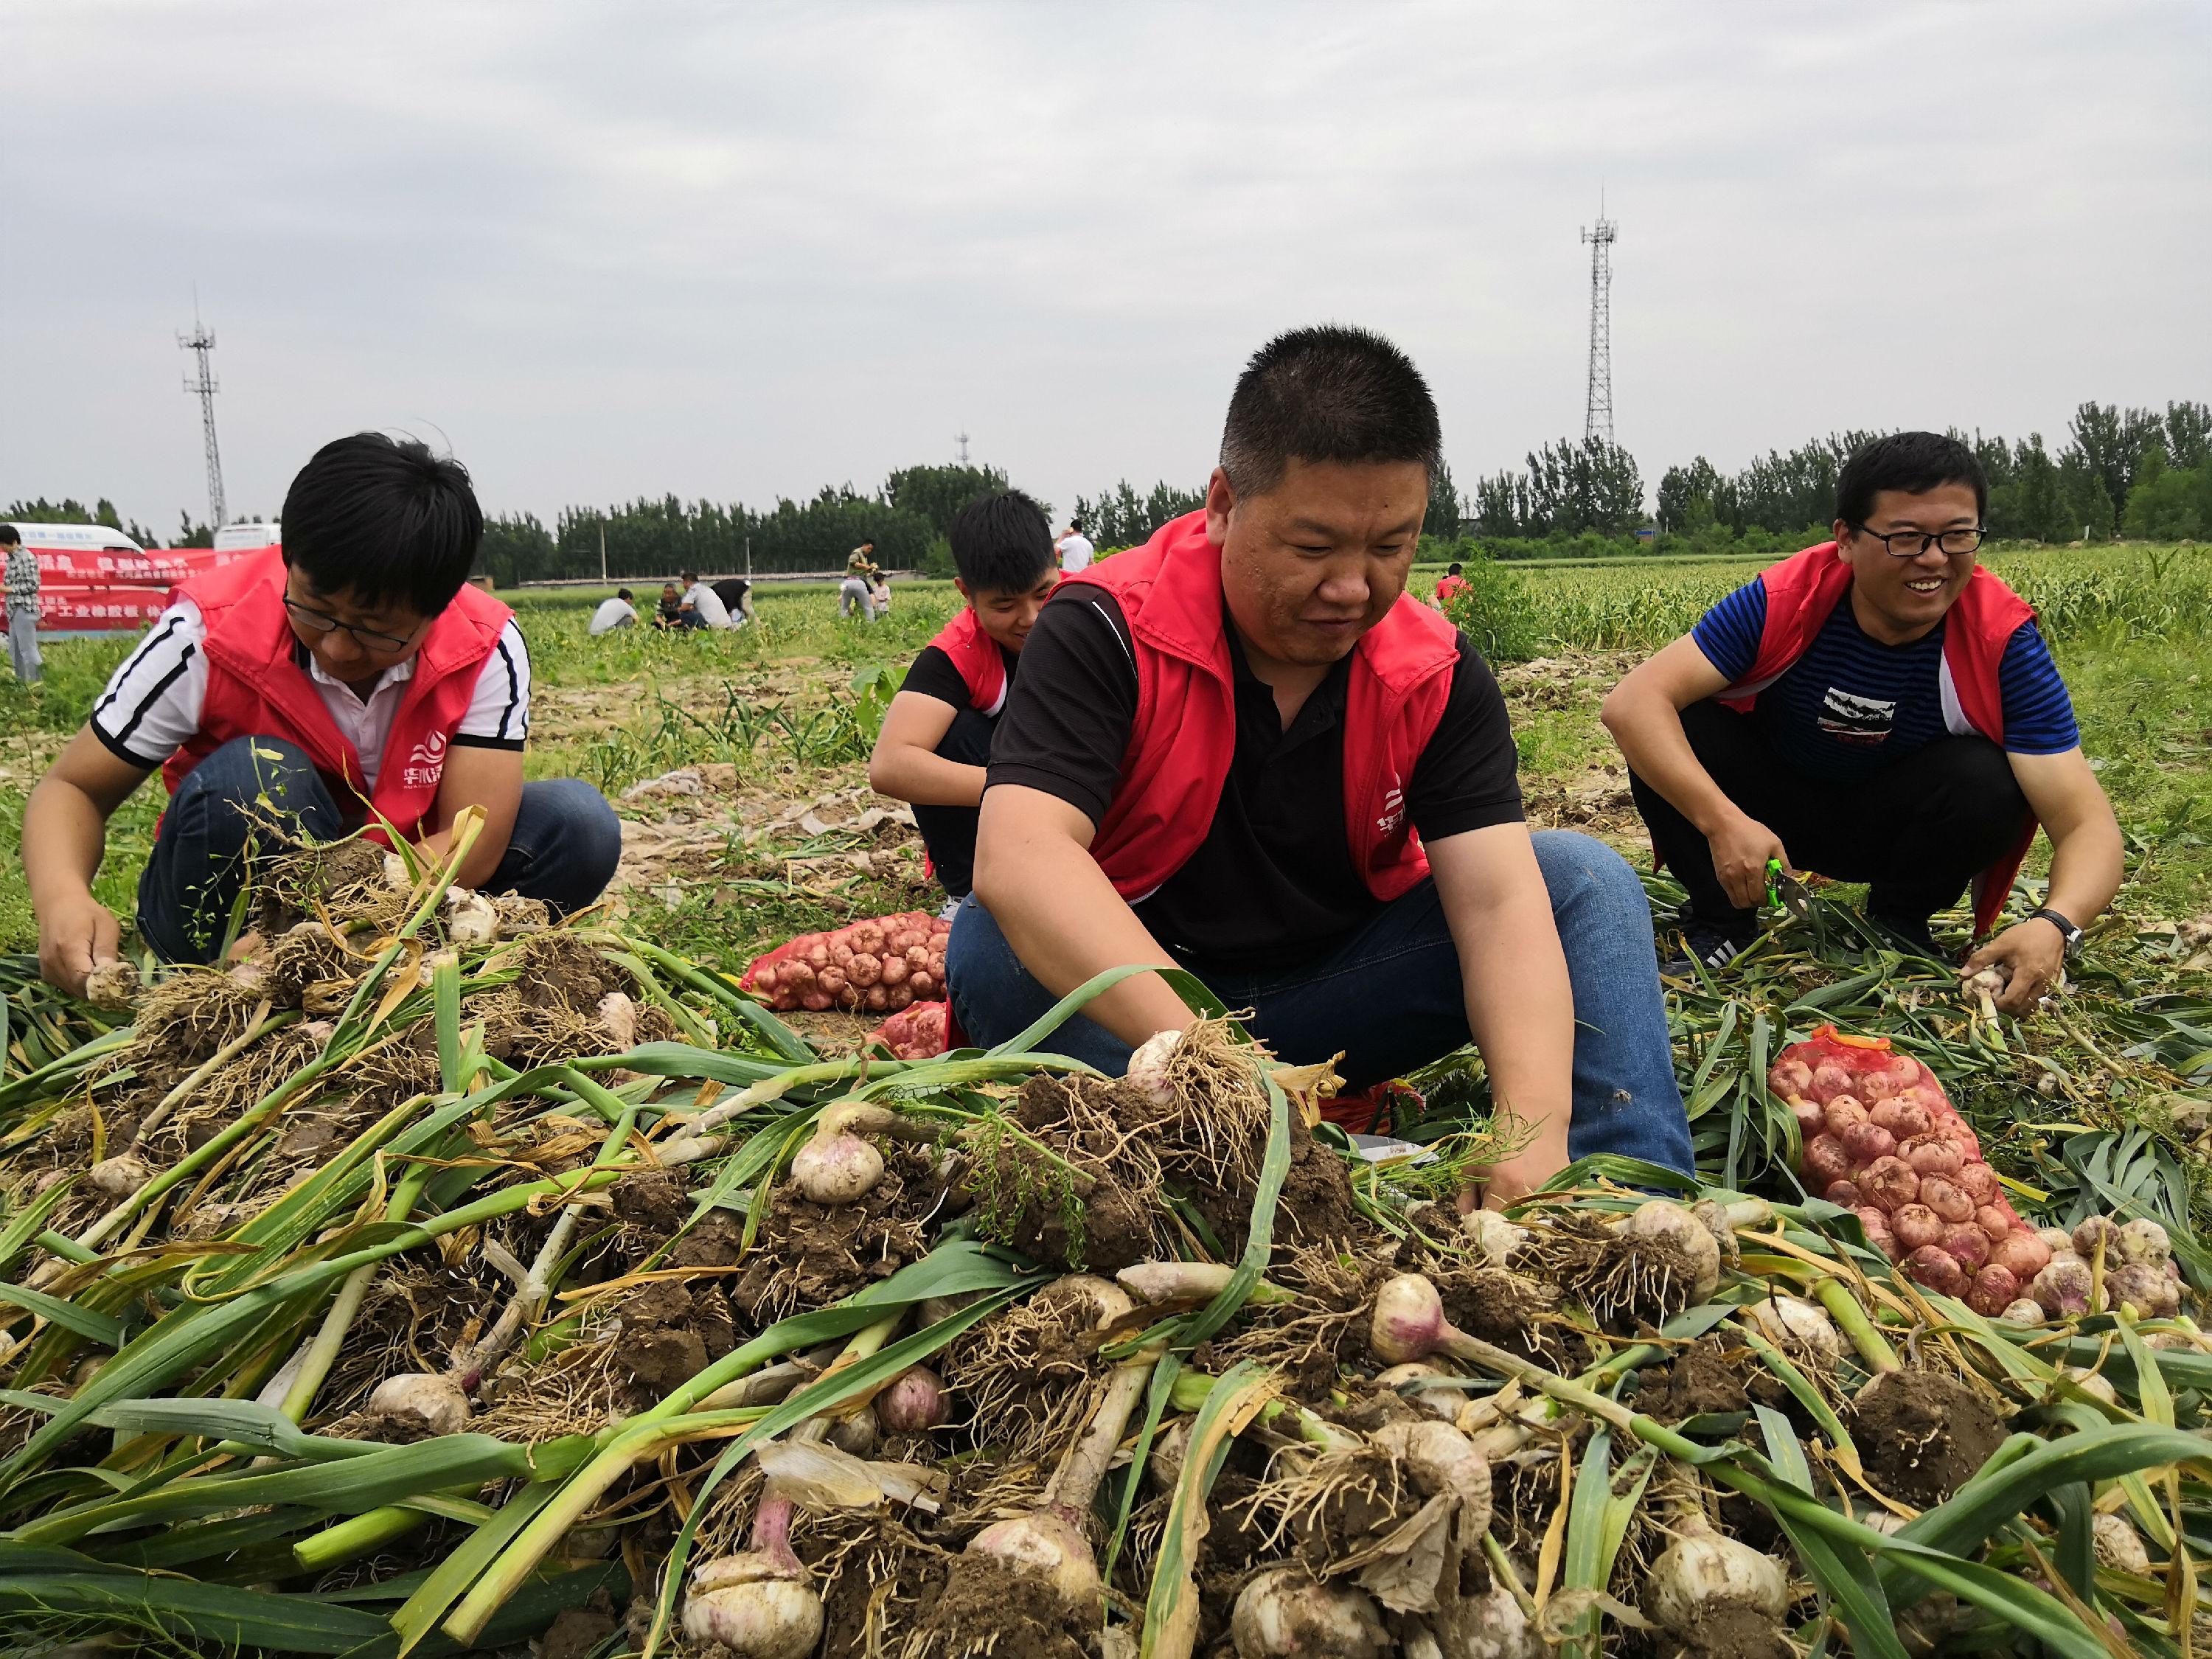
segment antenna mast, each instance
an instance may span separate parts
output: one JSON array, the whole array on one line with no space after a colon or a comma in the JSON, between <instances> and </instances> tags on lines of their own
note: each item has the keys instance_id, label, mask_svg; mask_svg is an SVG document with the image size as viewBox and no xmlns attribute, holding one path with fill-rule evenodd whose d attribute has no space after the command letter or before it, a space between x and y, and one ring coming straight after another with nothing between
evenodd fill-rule
<instances>
[{"instance_id":1,"label":"antenna mast","mask_svg":"<svg viewBox=\"0 0 2212 1659\"><path fill-rule=\"evenodd\" d=\"M957 434L957 464L964 469L969 465L969 435L963 430Z\"/></svg>"},{"instance_id":2,"label":"antenna mast","mask_svg":"<svg viewBox=\"0 0 2212 1659\"><path fill-rule=\"evenodd\" d=\"M1594 229L1583 228L1580 239L1592 247L1589 338L1586 404L1585 438L1601 437L1611 445L1614 431L1610 367L1609 331L1610 248L1617 235L1617 224L1605 217L1601 196L1601 212Z\"/></svg>"},{"instance_id":3,"label":"antenna mast","mask_svg":"<svg viewBox=\"0 0 2212 1659\"><path fill-rule=\"evenodd\" d=\"M216 343L214 332L199 320L195 293L195 325L190 332L179 331L177 337L179 347L195 354L197 375L188 373L184 383L185 392L198 396L202 409L211 530L219 531L226 523L226 507L213 398L220 386L212 370L210 354Z\"/></svg>"}]
</instances>

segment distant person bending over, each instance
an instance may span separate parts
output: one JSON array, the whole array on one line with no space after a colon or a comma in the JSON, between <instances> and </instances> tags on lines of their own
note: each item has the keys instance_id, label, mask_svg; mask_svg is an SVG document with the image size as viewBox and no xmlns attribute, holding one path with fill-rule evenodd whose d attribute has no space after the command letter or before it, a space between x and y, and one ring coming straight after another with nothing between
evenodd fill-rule
<instances>
[{"instance_id":1,"label":"distant person bending over","mask_svg":"<svg viewBox=\"0 0 2212 1659\"><path fill-rule=\"evenodd\" d=\"M1933 955L1929 919L1972 886L1977 936L1994 926L2039 821L2053 848L2046 905L1971 954L1965 971L1995 967L2007 981L1997 1005L2020 1012L2054 983L2081 929L2108 905L2123 876L2122 840L2110 805L2081 751L2069 698L2025 602L1976 561L1987 499L1984 472L1972 451L1945 435L1911 431L1875 441L1851 458L1838 477L1834 539L1785 559L1717 605L1692 630L1636 668L1608 696L1602 714L1629 764L1635 801L1652 834L1656 856L1687 889L1686 947L1708 966L1720 966L1753 939L1770 860L1869 885L1869 918L1911 949Z\"/></svg>"},{"instance_id":2,"label":"distant person bending over","mask_svg":"<svg viewBox=\"0 0 2212 1659\"><path fill-rule=\"evenodd\" d=\"M170 962L208 963L219 951L252 861L304 837L327 842L380 818L433 857L444 857L459 814L477 806L485 823L457 873L460 886L538 897L562 913L593 902L612 875L620 853L620 823L599 792L577 779L523 781L531 681L528 652L509 609L465 582L483 522L464 467L416 442L368 432L326 444L295 477L283 505L283 545L184 582L27 802L21 845L46 979L76 994L94 966L116 957L118 925L91 894L110 816L159 767L171 797L137 890L137 927L143 941Z\"/></svg>"},{"instance_id":3,"label":"distant person bending over","mask_svg":"<svg viewBox=\"0 0 2212 1659\"><path fill-rule=\"evenodd\" d=\"M710 586L722 602L732 628L744 626L755 618L750 582L747 579L732 577L718 580Z\"/></svg>"},{"instance_id":4,"label":"distant person bending over","mask_svg":"<svg viewBox=\"0 0 2212 1659\"><path fill-rule=\"evenodd\" d=\"M847 572L840 585L840 618L851 617L857 611L866 620L874 620L873 584L878 572L873 559L874 544L872 537L853 550L848 556Z\"/></svg>"},{"instance_id":5,"label":"distant person bending over","mask_svg":"<svg viewBox=\"0 0 2212 1659\"><path fill-rule=\"evenodd\" d=\"M679 625L689 629L727 629L732 625L728 611L719 594L702 581L697 571L681 572L684 590L679 611Z\"/></svg>"},{"instance_id":6,"label":"distant person bending over","mask_svg":"<svg viewBox=\"0 0 2212 1659\"><path fill-rule=\"evenodd\" d=\"M1489 1172L1492 1201L1518 1197L1586 1152L1626 1153L1687 1172L1692 1162L1643 889L1620 856L1586 836L1528 830L1516 779L1516 743L1496 681L1469 641L1405 592L1442 443L1433 398L1415 367L1389 342L1359 330L1322 326L1282 335L1257 353L1237 383L1204 507L1060 586L1036 619L994 744L978 829L974 892L957 914L947 954L951 1003L968 1036L986 1046L1005 1040L1102 970L1128 964L1188 967L1286 1061L1339 1060L1347 1086L1362 1091L1477 1043L1496 1097L1530 1131L1526 1145ZM1143 973L1115 986L1052 1036L1050 1047L1118 1074L1134 1045L1192 1017L1163 980Z\"/></svg>"},{"instance_id":7,"label":"distant person bending over","mask_svg":"<svg viewBox=\"0 0 2212 1659\"><path fill-rule=\"evenodd\" d=\"M1047 520L1036 502L1020 491L1009 490L971 502L954 518L948 532L963 607L915 661L888 710L869 764L869 784L880 794L910 802L935 874L956 902L971 890L978 804L982 798L994 729L1003 709L1030 630L1058 580Z\"/></svg>"},{"instance_id":8,"label":"distant person bending over","mask_svg":"<svg viewBox=\"0 0 2212 1659\"><path fill-rule=\"evenodd\" d=\"M682 592L676 583L665 583L656 609L653 623L654 628L665 631L677 629L686 625L683 606Z\"/></svg>"},{"instance_id":9,"label":"distant person bending over","mask_svg":"<svg viewBox=\"0 0 2212 1659\"><path fill-rule=\"evenodd\" d=\"M1447 572L1437 582L1434 594L1437 608L1442 611L1452 598L1468 590L1469 585L1462 574L1462 564L1457 561L1449 564Z\"/></svg>"},{"instance_id":10,"label":"distant person bending over","mask_svg":"<svg viewBox=\"0 0 2212 1659\"><path fill-rule=\"evenodd\" d=\"M595 610L588 625L588 634L595 637L619 628L635 624L638 621L632 591L622 587L614 597L602 601Z\"/></svg>"},{"instance_id":11,"label":"distant person bending over","mask_svg":"<svg viewBox=\"0 0 2212 1659\"><path fill-rule=\"evenodd\" d=\"M1072 575L1087 569L1093 561L1095 550L1093 543L1085 535L1082 520L1072 519L1068 528L1055 544L1055 550L1063 573Z\"/></svg>"},{"instance_id":12,"label":"distant person bending over","mask_svg":"<svg viewBox=\"0 0 2212 1659\"><path fill-rule=\"evenodd\" d=\"M41 581L35 555L23 544L16 526L0 523L0 549L5 555L4 586L9 653L13 670L20 683L35 685L41 678L42 663L37 636L40 603Z\"/></svg>"}]
</instances>

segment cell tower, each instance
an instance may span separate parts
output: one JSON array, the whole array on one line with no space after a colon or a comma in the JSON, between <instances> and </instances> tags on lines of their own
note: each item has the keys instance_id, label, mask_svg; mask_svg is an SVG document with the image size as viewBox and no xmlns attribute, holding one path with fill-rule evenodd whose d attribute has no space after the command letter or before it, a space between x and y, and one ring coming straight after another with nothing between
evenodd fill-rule
<instances>
[{"instance_id":1,"label":"cell tower","mask_svg":"<svg viewBox=\"0 0 2212 1659\"><path fill-rule=\"evenodd\" d=\"M1610 368L1609 331L1610 246L1617 238L1617 224L1605 217L1601 197L1601 213L1594 229L1584 228L1580 239L1592 247L1589 338L1586 407L1585 439L1601 436L1609 445L1613 440L1613 416Z\"/></svg>"},{"instance_id":2,"label":"cell tower","mask_svg":"<svg viewBox=\"0 0 2212 1659\"><path fill-rule=\"evenodd\" d=\"M219 531L226 522L225 498L213 398L220 386L212 369L210 354L216 343L214 332L199 320L196 302L194 327L190 332L179 331L177 337L179 347L195 354L197 375L188 373L183 384L185 392L198 396L202 409L211 529Z\"/></svg>"},{"instance_id":3,"label":"cell tower","mask_svg":"<svg viewBox=\"0 0 2212 1659\"><path fill-rule=\"evenodd\" d=\"M964 469L969 465L969 435L963 430L957 434L957 464Z\"/></svg>"}]
</instances>

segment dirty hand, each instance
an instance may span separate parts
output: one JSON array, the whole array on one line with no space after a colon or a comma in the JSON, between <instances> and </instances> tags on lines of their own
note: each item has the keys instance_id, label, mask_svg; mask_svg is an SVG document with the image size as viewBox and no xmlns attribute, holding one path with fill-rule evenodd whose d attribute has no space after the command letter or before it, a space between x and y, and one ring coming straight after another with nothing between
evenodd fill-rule
<instances>
[{"instance_id":1,"label":"dirty hand","mask_svg":"<svg viewBox=\"0 0 2212 1659\"><path fill-rule=\"evenodd\" d=\"M1479 1206L1498 1209L1527 1197L1570 1162L1564 1117L1555 1130L1547 1121L1525 1147L1509 1158L1480 1171L1480 1182L1462 1192L1459 1205L1463 1212Z\"/></svg>"},{"instance_id":2,"label":"dirty hand","mask_svg":"<svg viewBox=\"0 0 2212 1659\"><path fill-rule=\"evenodd\" d=\"M1747 815L1738 814L1733 821L1710 834L1708 840L1716 874L1731 902L1742 908L1759 910L1766 906L1767 868L1770 860L1780 859L1788 872L1796 875L1779 838L1766 826Z\"/></svg>"},{"instance_id":3,"label":"dirty hand","mask_svg":"<svg viewBox=\"0 0 2212 1659\"><path fill-rule=\"evenodd\" d=\"M44 907L39 917L39 957L41 975L47 982L73 996L82 996L88 975L94 967L115 961L118 955L119 926L115 917L88 893Z\"/></svg>"},{"instance_id":4,"label":"dirty hand","mask_svg":"<svg viewBox=\"0 0 2212 1659\"><path fill-rule=\"evenodd\" d=\"M2056 925L2040 917L2022 921L1987 941L1967 958L1960 971L1965 978L1987 968L2002 976L2006 982L1991 998L1996 1009L2010 1014L2023 1013L2059 981L2064 962L2064 938Z\"/></svg>"}]
</instances>

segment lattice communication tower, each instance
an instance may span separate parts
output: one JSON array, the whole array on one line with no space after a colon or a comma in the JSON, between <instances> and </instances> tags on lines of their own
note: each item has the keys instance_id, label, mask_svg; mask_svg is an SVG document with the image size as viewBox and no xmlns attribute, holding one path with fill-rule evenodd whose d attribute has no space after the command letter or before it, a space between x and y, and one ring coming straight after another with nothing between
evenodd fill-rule
<instances>
[{"instance_id":1,"label":"lattice communication tower","mask_svg":"<svg viewBox=\"0 0 2212 1659\"><path fill-rule=\"evenodd\" d=\"M188 373L183 384L186 393L198 396L202 409L211 530L220 530L226 523L226 507L213 398L220 386L212 369L210 355L216 343L214 331L199 321L196 309L195 325L190 331L179 331L177 337L179 347L195 354L196 373Z\"/></svg>"},{"instance_id":2,"label":"lattice communication tower","mask_svg":"<svg viewBox=\"0 0 2212 1659\"><path fill-rule=\"evenodd\" d=\"M969 435L963 430L957 434L957 465L964 469L969 465Z\"/></svg>"},{"instance_id":3,"label":"lattice communication tower","mask_svg":"<svg viewBox=\"0 0 2212 1659\"><path fill-rule=\"evenodd\" d=\"M1613 441L1613 415L1610 368L1609 329L1610 248L1617 235L1617 224L1604 216L1602 204L1595 229L1583 228L1580 239L1592 249L1589 360L1586 402L1585 438L1601 437L1609 444Z\"/></svg>"}]
</instances>

